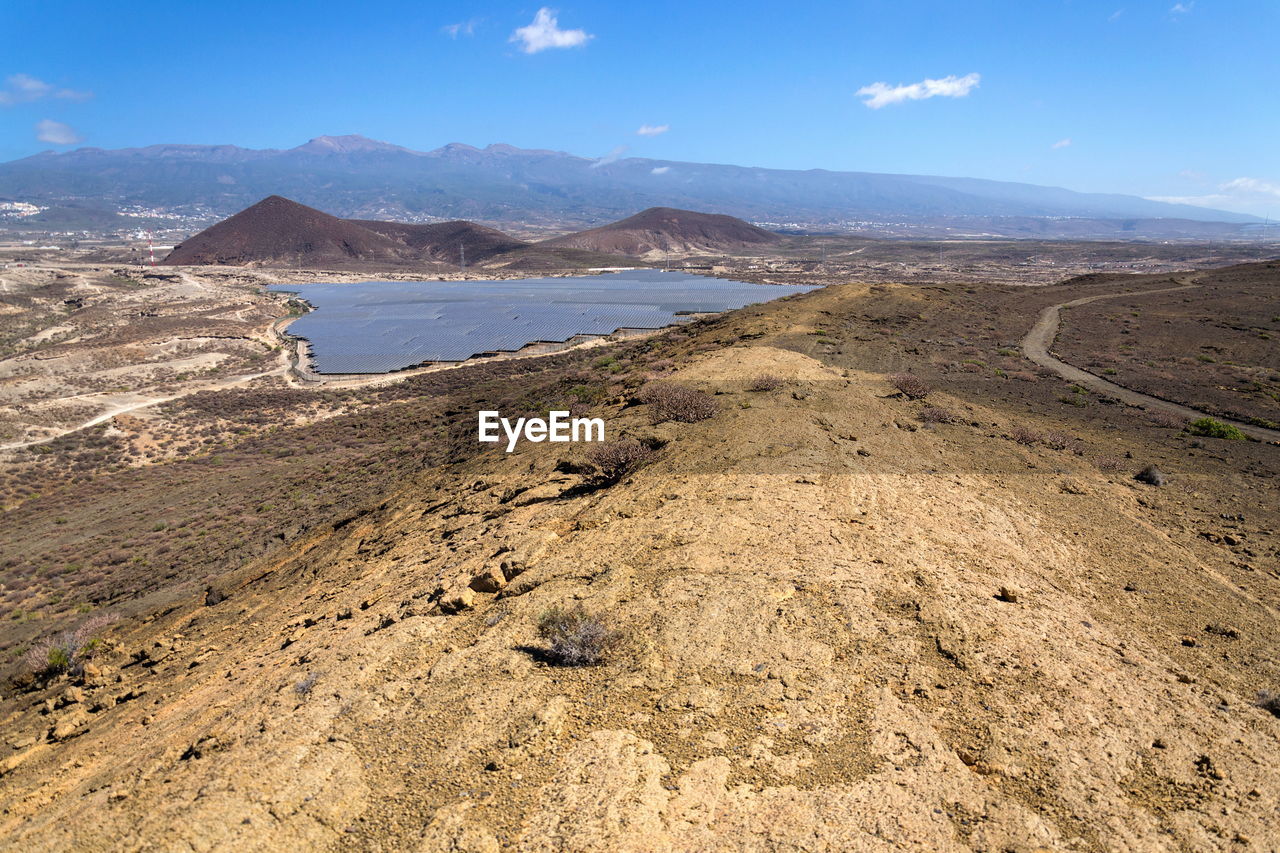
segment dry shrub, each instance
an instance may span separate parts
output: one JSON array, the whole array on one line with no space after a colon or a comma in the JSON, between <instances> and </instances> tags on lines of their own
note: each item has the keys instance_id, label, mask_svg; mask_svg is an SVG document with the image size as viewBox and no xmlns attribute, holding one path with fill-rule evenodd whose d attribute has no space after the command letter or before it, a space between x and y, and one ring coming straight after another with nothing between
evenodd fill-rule
<instances>
[{"instance_id":1,"label":"dry shrub","mask_svg":"<svg viewBox=\"0 0 1280 853\"><path fill-rule=\"evenodd\" d=\"M622 645L624 634L608 628L600 617L585 610L580 604L572 609L553 608L543 613L539 619L537 628L540 637L548 642L547 657L552 663L563 666L590 666L600 663L607 654Z\"/></svg>"},{"instance_id":2,"label":"dry shrub","mask_svg":"<svg viewBox=\"0 0 1280 853\"><path fill-rule=\"evenodd\" d=\"M1021 425L1015 427L1010 431L1009 438L1019 444L1026 446L1033 446L1040 443L1044 438L1043 434L1036 430Z\"/></svg>"},{"instance_id":3,"label":"dry shrub","mask_svg":"<svg viewBox=\"0 0 1280 853\"><path fill-rule=\"evenodd\" d=\"M1044 434L1040 441L1046 446L1055 450L1064 450L1071 446L1074 441L1073 437L1066 433L1061 431L1051 431Z\"/></svg>"},{"instance_id":4,"label":"dry shrub","mask_svg":"<svg viewBox=\"0 0 1280 853\"><path fill-rule=\"evenodd\" d=\"M1257 706L1280 718L1280 692L1275 692L1267 690L1262 690L1258 693L1256 702Z\"/></svg>"},{"instance_id":5,"label":"dry shrub","mask_svg":"<svg viewBox=\"0 0 1280 853\"><path fill-rule=\"evenodd\" d=\"M1155 410L1148 412L1147 417L1150 422L1157 427L1169 429L1183 429L1188 423L1187 419L1174 413L1162 410Z\"/></svg>"},{"instance_id":6,"label":"dry shrub","mask_svg":"<svg viewBox=\"0 0 1280 853\"><path fill-rule=\"evenodd\" d=\"M896 390L909 399L914 400L921 400L928 396L932 389L920 379L911 373L900 373L889 376L889 382Z\"/></svg>"},{"instance_id":7,"label":"dry shrub","mask_svg":"<svg viewBox=\"0 0 1280 853\"><path fill-rule=\"evenodd\" d=\"M768 392L776 390L783 386L783 380L776 376L768 374L763 374L753 379L748 387L748 391L759 392Z\"/></svg>"},{"instance_id":8,"label":"dry shrub","mask_svg":"<svg viewBox=\"0 0 1280 853\"><path fill-rule=\"evenodd\" d=\"M587 452L587 458L597 470L597 480L602 485L609 485L617 482L625 476L650 461L655 455L655 449L640 442L628 439L600 443Z\"/></svg>"},{"instance_id":9,"label":"dry shrub","mask_svg":"<svg viewBox=\"0 0 1280 853\"><path fill-rule=\"evenodd\" d=\"M1101 471L1107 473L1113 473L1123 470L1126 466L1125 460L1112 456L1100 456L1095 458L1094 465Z\"/></svg>"},{"instance_id":10,"label":"dry shrub","mask_svg":"<svg viewBox=\"0 0 1280 853\"><path fill-rule=\"evenodd\" d=\"M1033 382L1038 381L1036 375L1028 371L1013 371L1008 374L1009 378L1020 381Z\"/></svg>"},{"instance_id":11,"label":"dry shrub","mask_svg":"<svg viewBox=\"0 0 1280 853\"><path fill-rule=\"evenodd\" d=\"M638 401L651 405L650 419L655 424L669 421L692 423L708 419L717 414L718 406L710 396L700 391L680 384L665 382L651 382L642 387L637 396Z\"/></svg>"},{"instance_id":12,"label":"dry shrub","mask_svg":"<svg viewBox=\"0 0 1280 853\"><path fill-rule=\"evenodd\" d=\"M928 424L949 424L955 422L956 418L949 410L939 407L924 407L917 414L917 418L922 422Z\"/></svg>"},{"instance_id":13,"label":"dry shrub","mask_svg":"<svg viewBox=\"0 0 1280 853\"><path fill-rule=\"evenodd\" d=\"M86 655L97 643L96 634L115 621L114 617L100 614L86 620L74 629L36 643L29 648L23 658L25 669L38 676L49 676L77 670L83 665Z\"/></svg>"}]
</instances>

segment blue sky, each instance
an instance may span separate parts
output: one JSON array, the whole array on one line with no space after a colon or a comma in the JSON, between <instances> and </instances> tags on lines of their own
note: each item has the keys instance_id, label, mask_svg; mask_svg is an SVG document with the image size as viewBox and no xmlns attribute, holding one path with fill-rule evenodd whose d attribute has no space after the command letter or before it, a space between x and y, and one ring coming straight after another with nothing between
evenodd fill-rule
<instances>
[{"instance_id":1,"label":"blue sky","mask_svg":"<svg viewBox=\"0 0 1280 853\"><path fill-rule=\"evenodd\" d=\"M356 133L423 150L455 141L482 146L493 141L600 157L625 145L628 155L746 165L972 176L1170 198L1280 218L1280 3L1275 0L1021 0L946 2L897 1L560 3L550 6L487 2L294 2L227 0L215 3L0 0L0 160L86 145L110 148L173 142L288 148L319 135Z\"/></svg>"}]
</instances>

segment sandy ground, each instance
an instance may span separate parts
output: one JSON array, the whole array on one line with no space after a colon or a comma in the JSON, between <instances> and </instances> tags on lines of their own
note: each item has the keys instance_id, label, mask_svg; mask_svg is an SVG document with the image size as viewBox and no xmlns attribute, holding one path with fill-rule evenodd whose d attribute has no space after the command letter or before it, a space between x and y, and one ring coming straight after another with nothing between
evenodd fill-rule
<instances>
[{"instance_id":1,"label":"sandy ground","mask_svg":"<svg viewBox=\"0 0 1280 853\"><path fill-rule=\"evenodd\" d=\"M1016 445L1002 431L1033 414L938 391L927 401L961 414L959 422L926 428L880 373L834 364L811 330L852 320L868 289L850 285L759 311L705 333L708 349L678 365L673 378L715 394L720 413L703 423L650 425L644 405L608 409L609 434L665 441L656 460L610 488L584 492L569 453L544 443L423 472L392 493L269 557L228 568L219 602L200 594L108 631L108 646L81 682L8 698L0 708L10 752L0 768L0 832L24 849L695 850L1261 850L1280 849L1280 720L1253 704L1257 690L1275 683L1280 574L1268 534L1280 521L1263 455L1238 466L1225 454L1180 458L1182 488L1153 489L1066 451ZM628 641L598 667L551 667L534 626L546 608L580 603ZM1228 495L1247 510L1248 570L1225 544L1216 510ZM1136 455L1171 454L1164 432L1127 430L1120 437ZM1113 425L1079 428L1092 447L1117 445ZM760 374L785 378L774 392L744 390Z\"/></svg>"}]
</instances>

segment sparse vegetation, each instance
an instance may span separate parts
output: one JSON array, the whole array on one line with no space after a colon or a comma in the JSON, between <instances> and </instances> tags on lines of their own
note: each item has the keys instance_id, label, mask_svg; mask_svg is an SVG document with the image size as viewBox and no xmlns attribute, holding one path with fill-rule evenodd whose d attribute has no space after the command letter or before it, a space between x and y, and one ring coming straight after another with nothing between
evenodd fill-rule
<instances>
[{"instance_id":1,"label":"sparse vegetation","mask_svg":"<svg viewBox=\"0 0 1280 853\"><path fill-rule=\"evenodd\" d=\"M655 449L636 440L622 439L598 444L586 453L588 460L596 469L597 473L595 479L597 485L612 485L653 459L655 455Z\"/></svg>"},{"instance_id":2,"label":"sparse vegetation","mask_svg":"<svg viewBox=\"0 0 1280 853\"><path fill-rule=\"evenodd\" d=\"M1187 425L1187 419L1181 416L1164 410L1153 410L1148 413L1147 417L1150 422L1158 427L1169 429L1184 429Z\"/></svg>"},{"instance_id":3,"label":"sparse vegetation","mask_svg":"<svg viewBox=\"0 0 1280 853\"><path fill-rule=\"evenodd\" d=\"M1204 417L1191 422L1185 429L1193 435L1216 438L1227 440L1246 440L1247 436L1234 425L1226 424L1209 417Z\"/></svg>"},{"instance_id":4,"label":"sparse vegetation","mask_svg":"<svg viewBox=\"0 0 1280 853\"><path fill-rule=\"evenodd\" d=\"M924 382L913 374L907 373L900 373L889 376L889 382L897 391L910 400L921 400L927 397L932 389Z\"/></svg>"},{"instance_id":5,"label":"sparse vegetation","mask_svg":"<svg viewBox=\"0 0 1280 853\"><path fill-rule=\"evenodd\" d=\"M651 422L655 424L671 421L691 423L708 419L714 416L719 408L715 401L708 395L696 389L675 383L665 382L653 382L641 388L637 398L639 402L649 404L651 408Z\"/></svg>"},{"instance_id":6,"label":"sparse vegetation","mask_svg":"<svg viewBox=\"0 0 1280 853\"><path fill-rule=\"evenodd\" d=\"M86 656L98 643L97 634L114 620L111 616L99 615L87 619L76 628L53 637L36 642L27 651L23 659L24 666L31 673L39 677L49 677L66 672L74 672L82 665Z\"/></svg>"},{"instance_id":7,"label":"sparse vegetation","mask_svg":"<svg viewBox=\"0 0 1280 853\"><path fill-rule=\"evenodd\" d=\"M1009 434L1009 438L1019 444L1030 447L1039 444L1043 439L1043 434L1037 430L1020 425L1012 428Z\"/></svg>"},{"instance_id":8,"label":"sparse vegetation","mask_svg":"<svg viewBox=\"0 0 1280 853\"><path fill-rule=\"evenodd\" d=\"M922 422L928 424L949 424L955 422L956 418L950 411L944 408L929 406L921 409L917 414L917 418Z\"/></svg>"},{"instance_id":9,"label":"sparse vegetation","mask_svg":"<svg viewBox=\"0 0 1280 853\"><path fill-rule=\"evenodd\" d=\"M1258 693L1256 701L1256 706L1267 711L1275 716L1280 717L1280 692L1267 690L1263 690Z\"/></svg>"},{"instance_id":10,"label":"sparse vegetation","mask_svg":"<svg viewBox=\"0 0 1280 853\"><path fill-rule=\"evenodd\" d=\"M1104 455L1095 458L1094 465L1101 471L1105 473L1114 473L1123 470L1126 466L1124 460L1117 457Z\"/></svg>"},{"instance_id":11,"label":"sparse vegetation","mask_svg":"<svg viewBox=\"0 0 1280 853\"><path fill-rule=\"evenodd\" d=\"M768 392L776 390L784 384L783 380L779 377L769 374L762 374L751 381L747 390L754 392Z\"/></svg>"},{"instance_id":12,"label":"sparse vegetation","mask_svg":"<svg viewBox=\"0 0 1280 853\"><path fill-rule=\"evenodd\" d=\"M611 652L622 644L623 634L608 627L600 616L592 613L578 605L571 609L556 607L544 612L539 619L537 627L539 636L549 644L545 654L552 663L562 666L590 666L598 664Z\"/></svg>"}]
</instances>

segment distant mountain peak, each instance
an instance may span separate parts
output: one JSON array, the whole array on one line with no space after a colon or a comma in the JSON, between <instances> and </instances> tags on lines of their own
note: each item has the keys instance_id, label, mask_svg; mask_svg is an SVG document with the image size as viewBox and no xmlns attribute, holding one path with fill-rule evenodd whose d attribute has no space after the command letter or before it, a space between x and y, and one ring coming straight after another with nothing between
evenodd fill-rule
<instances>
[{"instance_id":1,"label":"distant mountain peak","mask_svg":"<svg viewBox=\"0 0 1280 853\"><path fill-rule=\"evenodd\" d=\"M292 150L300 152L319 154L342 154L384 152L420 153L404 147L354 134L332 136L327 135L314 138Z\"/></svg>"}]
</instances>

